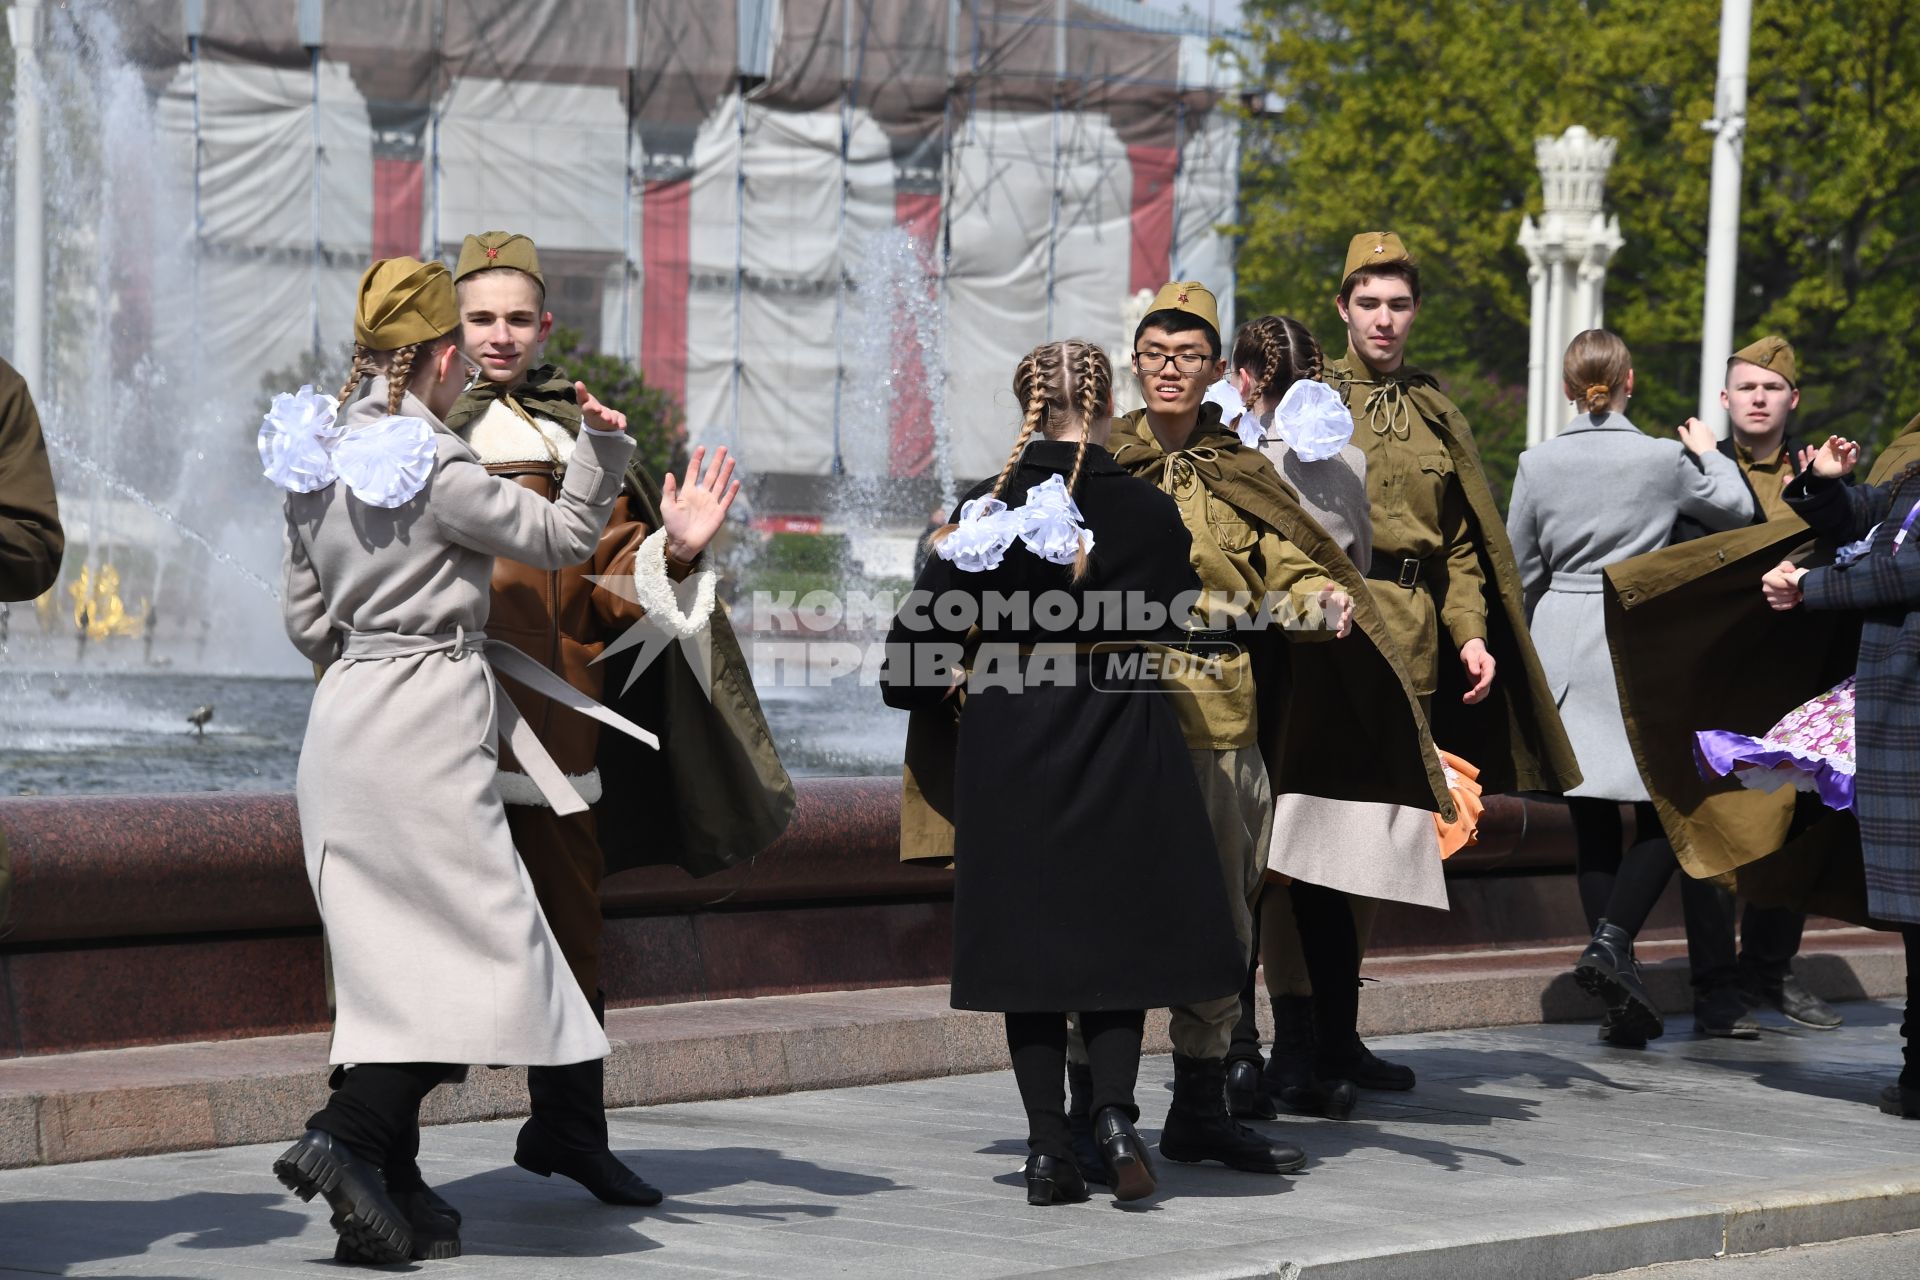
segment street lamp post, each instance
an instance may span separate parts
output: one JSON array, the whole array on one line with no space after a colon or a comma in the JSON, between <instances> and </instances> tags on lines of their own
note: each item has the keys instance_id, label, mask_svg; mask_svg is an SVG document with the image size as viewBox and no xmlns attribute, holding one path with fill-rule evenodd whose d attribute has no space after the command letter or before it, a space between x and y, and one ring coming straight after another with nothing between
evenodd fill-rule
<instances>
[{"instance_id":1,"label":"street lamp post","mask_svg":"<svg viewBox=\"0 0 1920 1280\"><path fill-rule=\"evenodd\" d=\"M1725 380L1725 367L1732 348L1744 134L1751 20L1751 0L1723 0L1714 118L1702 126L1715 133L1711 177L1708 242L1701 352L1700 387L1697 416L1724 439L1729 427L1718 397Z\"/></svg>"},{"instance_id":2,"label":"street lamp post","mask_svg":"<svg viewBox=\"0 0 1920 1280\"><path fill-rule=\"evenodd\" d=\"M14 0L7 12L9 32L15 55L15 207L13 329L12 362L34 394L44 394L45 346L45 271L42 108L37 64L42 22L41 0Z\"/></svg>"}]
</instances>

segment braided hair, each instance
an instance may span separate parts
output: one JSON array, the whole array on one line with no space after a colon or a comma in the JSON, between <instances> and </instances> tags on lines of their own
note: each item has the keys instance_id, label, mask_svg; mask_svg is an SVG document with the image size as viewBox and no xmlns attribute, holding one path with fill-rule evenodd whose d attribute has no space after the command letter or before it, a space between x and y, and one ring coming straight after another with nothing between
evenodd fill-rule
<instances>
[{"instance_id":1,"label":"braided hair","mask_svg":"<svg viewBox=\"0 0 1920 1280\"><path fill-rule=\"evenodd\" d=\"M1023 356L1015 370L1012 387L1016 400L1024 406L1023 420L1011 450L988 495L1000 499L1025 448L1037 431L1047 438L1059 438L1077 426L1081 428L1073 469L1066 483L1069 496L1075 492L1084 467L1088 433L1095 424L1110 416L1112 403L1112 367L1104 351L1094 343L1076 338L1041 345ZM1087 556L1083 546L1076 556L1072 577L1077 582L1087 570ZM936 546L957 527L951 521L929 536L927 546Z\"/></svg>"},{"instance_id":2,"label":"braided hair","mask_svg":"<svg viewBox=\"0 0 1920 1280\"><path fill-rule=\"evenodd\" d=\"M385 375L387 382L388 415L399 415L417 363L425 357L429 360L441 343L449 340L450 336L408 345L389 351L377 351L362 344L356 344L350 369L338 398L343 406L350 402L363 379Z\"/></svg>"},{"instance_id":3,"label":"braided hair","mask_svg":"<svg viewBox=\"0 0 1920 1280\"><path fill-rule=\"evenodd\" d=\"M1257 411L1260 404L1269 400L1276 401L1297 381L1321 379L1324 367L1324 355L1318 342L1301 322L1289 316L1265 315L1242 325L1235 339L1232 356L1233 366L1247 371L1253 379L1253 393L1249 407Z\"/></svg>"}]
</instances>

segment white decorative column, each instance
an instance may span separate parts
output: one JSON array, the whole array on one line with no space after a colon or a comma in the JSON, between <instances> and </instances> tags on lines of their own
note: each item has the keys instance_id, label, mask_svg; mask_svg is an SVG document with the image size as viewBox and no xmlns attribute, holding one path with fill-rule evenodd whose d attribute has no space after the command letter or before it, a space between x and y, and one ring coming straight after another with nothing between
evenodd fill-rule
<instances>
[{"instance_id":1,"label":"white decorative column","mask_svg":"<svg viewBox=\"0 0 1920 1280\"><path fill-rule=\"evenodd\" d=\"M1723 0L1714 118L1702 126L1715 134L1711 174L1707 256L1704 297L1698 417L1724 439L1730 429L1718 396L1725 384L1725 369L1732 350L1743 149L1751 24L1751 0Z\"/></svg>"},{"instance_id":2,"label":"white decorative column","mask_svg":"<svg viewBox=\"0 0 1920 1280\"><path fill-rule=\"evenodd\" d=\"M1577 333L1600 326L1604 308L1604 288L1608 265L1623 243L1617 218L1603 214L1604 185L1616 148L1615 139L1598 137L1576 124L1559 137L1536 139L1536 157L1541 175L1544 207L1540 221L1525 217L1517 241L1528 257L1531 295L1528 396L1528 444L1538 443L1557 433L1567 415L1561 372L1566 347Z\"/></svg>"},{"instance_id":3,"label":"white decorative column","mask_svg":"<svg viewBox=\"0 0 1920 1280\"><path fill-rule=\"evenodd\" d=\"M6 13L15 57L14 287L12 363L35 395L45 397L45 258L43 168L43 128L37 60L42 31L41 0L15 0Z\"/></svg>"}]
</instances>

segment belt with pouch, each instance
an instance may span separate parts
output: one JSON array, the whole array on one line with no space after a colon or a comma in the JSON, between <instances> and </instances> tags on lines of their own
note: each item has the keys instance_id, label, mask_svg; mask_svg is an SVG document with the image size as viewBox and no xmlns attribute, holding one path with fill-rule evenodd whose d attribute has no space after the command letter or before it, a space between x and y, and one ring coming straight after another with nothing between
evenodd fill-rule
<instances>
[{"instance_id":1,"label":"belt with pouch","mask_svg":"<svg viewBox=\"0 0 1920 1280\"><path fill-rule=\"evenodd\" d=\"M1423 573L1423 562L1416 558L1389 558L1384 560L1375 559L1363 575L1369 579L1391 583L1410 590L1421 582Z\"/></svg>"}]
</instances>

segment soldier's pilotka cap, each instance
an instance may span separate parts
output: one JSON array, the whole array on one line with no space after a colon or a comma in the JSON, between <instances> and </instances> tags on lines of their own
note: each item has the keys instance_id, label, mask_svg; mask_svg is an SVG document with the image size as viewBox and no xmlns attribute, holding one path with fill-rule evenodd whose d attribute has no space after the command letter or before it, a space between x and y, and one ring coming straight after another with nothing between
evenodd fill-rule
<instances>
[{"instance_id":1,"label":"soldier's pilotka cap","mask_svg":"<svg viewBox=\"0 0 1920 1280\"><path fill-rule=\"evenodd\" d=\"M1782 376L1791 388L1798 388L1797 362L1794 350L1784 338L1777 335L1769 335L1733 353L1728 360L1729 371L1735 362L1750 363Z\"/></svg>"},{"instance_id":2,"label":"soldier's pilotka cap","mask_svg":"<svg viewBox=\"0 0 1920 1280\"><path fill-rule=\"evenodd\" d=\"M375 261L362 276L359 288L354 326L355 342L373 351L389 351L439 338L459 328L459 314L453 280L442 262L421 262L408 256Z\"/></svg>"},{"instance_id":3,"label":"soldier's pilotka cap","mask_svg":"<svg viewBox=\"0 0 1920 1280\"><path fill-rule=\"evenodd\" d=\"M498 268L511 268L529 274L545 288L534 242L525 235L501 231L489 231L464 238L453 276L455 283L477 272Z\"/></svg>"},{"instance_id":4,"label":"soldier's pilotka cap","mask_svg":"<svg viewBox=\"0 0 1920 1280\"><path fill-rule=\"evenodd\" d=\"M1399 263L1412 267L1417 265L1398 235L1389 231L1367 231L1354 236L1350 243L1342 278L1343 287L1358 271Z\"/></svg>"},{"instance_id":5,"label":"soldier's pilotka cap","mask_svg":"<svg viewBox=\"0 0 1920 1280\"><path fill-rule=\"evenodd\" d=\"M1196 281L1169 282L1160 288L1148 309L1148 314L1161 311L1176 311L1190 314L1206 322L1211 328L1217 340L1220 333L1219 316L1216 295L1204 285Z\"/></svg>"}]
</instances>

